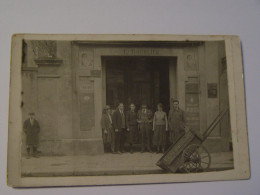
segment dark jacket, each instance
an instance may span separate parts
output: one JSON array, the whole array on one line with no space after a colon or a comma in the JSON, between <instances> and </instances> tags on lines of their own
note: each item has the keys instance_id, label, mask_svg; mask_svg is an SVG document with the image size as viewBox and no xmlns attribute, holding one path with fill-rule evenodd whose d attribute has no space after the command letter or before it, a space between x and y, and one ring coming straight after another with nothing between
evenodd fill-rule
<instances>
[{"instance_id":1,"label":"dark jacket","mask_svg":"<svg viewBox=\"0 0 260 195\"><path fill-rule=\"evenodd\" d=\"M129 110L126 115L126 125L128 129L130 126L137 126L137 113L135 111L133 112L130 110Z\"/></svg>"},{"instance_id":2,"label":"dark jacket","mask_svg":"<svg viewBox=\"0 0 260 195\"><path fill-rule=\"evenodd\" d=\"M103 139L104 143L110 143L112 139L112 116L110 115L107 114L109 113L103 113L102 116L101 120L102 134ZM107 131L107 133L104 132Z\"/></svg>"},{"instance_id":3,"label":"dark jacket","mask_svg":"<svg viewBox=\"0 0 260 195\"><path fill-rule=\"evenodd\" d=\"M38 145L38 136L40 131L40 127L38 122L35 118L33 124L34 125L31 125L30 120L31 119L26 119L28 120L25 120L23 127L23 131L25 132L26 136L26 144L29 145Z\"/></svg>"},{"instance_id":4,"label":"dark jacket","mask_svg":"<svg viewBox=\"0 0 260 195\"><path fill-rule=\"evenodd\" d=\"M180 130L184 131L185 125L185 116L184 111L183 111L179 108L180 109L176 110L171 109L169 113L168 120L169 127L171 131Z\"/></svg>"},{"instance_id":5,"label":"dark jacket","mask_svg":"<svg viewBox=\"0 0 260 195\"><path fill-rule=\"evenodd\" d=\"M153 119L153 114L151 110L147 109L146 108L146 112L144 114L142 109L141 108L138 112L137 117L138 119L138 123L143 124L148 124L152 123Z\"/></svg>"},{"instance_id":6,"label":"dark jacket","mask_svg":"<svg viewBox=\"0 0 260 195\"><path fill-rule=\"evenodd\" d=\"M171 109L169 113L168 120L169 127L170 133L170 140L171 142L175 142L180 137L185 134L185 116L184 111L183 111L179 108L180 109L176 110Z\"/></svg>"},{"instance_id":7,"label":"dark jacket","mask_svg":"<svg viewBox=\"0 0 260 195\"><path fill-rule=\"evenodd\" d=\"M123 123L123 118L118 108L113 114L112 119L112 125L115 131L115 129L119 129L117 130L120 131L122 127ZM124 116L124 121L125 127L126 129L126 117L124 112L123 111L125 118Z\"/></svg>"},{"instance_id":8,"label":"dark jacket","mask_svg":"<svg viewBox=\"0 0 260 195\"><path fill-rule=\"evenodd\" d=\"M109 115L107 113L103 113L102 116L101 121L101 125L102 129L107 130L107 131L111 129L112 127L112 120L110 122L110 117L112 119L112 118L111 114L109 119Z\"/></svg>"}]
</instances>

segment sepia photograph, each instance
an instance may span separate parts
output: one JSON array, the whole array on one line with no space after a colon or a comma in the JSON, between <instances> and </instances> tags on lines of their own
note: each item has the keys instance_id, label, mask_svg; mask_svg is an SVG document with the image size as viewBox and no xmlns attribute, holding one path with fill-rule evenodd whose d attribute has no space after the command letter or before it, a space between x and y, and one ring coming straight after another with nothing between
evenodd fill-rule
<instances>
[{"instance_id":1,"label":"sepia photograph","mask_svg":"<svg viewBox=\"0 0 260 195\"><path fill-rule=\"evenodd\" d=\"M141 183L158 183L246 179L250 176L248 151L240 41L237 36L131 35L47 35L17 34L12 36L11 76L10 89L8 155L8 184L15 187L85 185L131 184Z\"/></svg>"}]
</instances>

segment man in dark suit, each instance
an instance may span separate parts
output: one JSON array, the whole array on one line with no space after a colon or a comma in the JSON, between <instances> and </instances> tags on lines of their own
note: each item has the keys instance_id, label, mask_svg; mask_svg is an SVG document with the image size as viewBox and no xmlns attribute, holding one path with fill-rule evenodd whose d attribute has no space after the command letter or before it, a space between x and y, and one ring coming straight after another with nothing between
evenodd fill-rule
<instances>
[{"instance_id":1,"label":"man in dark suit","mask_svg":"<svg viewBox=\"0 0 260 195\"><path fill-rule=\"evenodd\" d=\"M109 105L107 105L103 111L101 120L102 134L103 141L104 145L104 150L106 151L108 150L109 152L109 147L111 150L113 154L114 152L114 145L112 127L112 121L111 110Z\"/></svg>"},{"instance_id":2,"label":"man in dark suit","mask_svg":"<svg viewBox=\"0 0 260 195\"><path fill-rule=\"evenodd\" d=\"M126 119L124 111L124 107L123 103L119 103L118 109L113 113L112 122L115 138L115 152L120 153L120 152L123 153L124 151L125 134L126 132Z\"/></svg>"},{"instance_id":3,"label":"man in dark suit","mask_svg":"<svg viewBox=\"0 0 260 195\"><path fill-rule=\"evenodd\" d=\"M32 157L31 156L35 157L39 157L37 154L38 141L39 137L40 128L39 123L35 118L35 114L33 113L29 113L29 118L26 120L25 121L23 127L23 131L25 132L26 138L27 157L28 158Z\"/></svg>"},{"instance_id":4,"label":"man in dark suit","mask_svg":"<svg viewBox=\"0 0 260 195\"><path fill-rule=\"evenodd\" d=\"M173 108L171 108L169 112L168 121L170 133L170 141L171 143L175 143L179 138L185 134L185 129L188 127L185 127L185 115L184 111L179 108L179 101L177 100L172 100L173 104Z\"/></svg>"}]
</instances>

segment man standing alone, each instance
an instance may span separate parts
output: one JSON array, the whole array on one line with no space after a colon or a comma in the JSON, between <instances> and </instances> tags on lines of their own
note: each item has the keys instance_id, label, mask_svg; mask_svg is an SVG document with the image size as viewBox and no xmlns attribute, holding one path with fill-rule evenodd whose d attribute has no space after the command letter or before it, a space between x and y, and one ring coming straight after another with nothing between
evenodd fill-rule
<instances>
[{"instance_id":1,"label":"man standing alone","mask_svg":"<svg viewBox=\"0 0 260 195\"><path fill-rule=\"evenodd\" d=\"M39 157L37 154L38 141L39 137L40 127L38 122L35 118L35 114L33 113L29 113L29 118L26 120L25 121L23 127L23 131L25 132L26 138L26 144L27 154L27 158L30 158L31 156L35 157Z\"/></svg>"},{"instance_id":2,"label":"man standing alone","mask_svg":"<svg viewBox=\"0 0 260 195\"><path fill-rule=\"evenodd\" d=\"M184 113L179 107L179 101L177 100L173 100L173 108L170 110L168 118L168 121L170 133L170 141L171 143L175 143L181 136L185 134L185 117Z\"/></svg>"},{"instance_id":3,"label":"man standing alone","mask_svg":"<svg viewBox=\"0 0 260 195\"><path fill-rule=\"evenodd\" d=\"M126 132L126 118L124 112L124 107L123 103L119 103L118 109L114 112L112 119L112 123L115 135L115 152L120 153L120 152L123 153L124 151L125 134Z\"/></svg>"}]
</instances>

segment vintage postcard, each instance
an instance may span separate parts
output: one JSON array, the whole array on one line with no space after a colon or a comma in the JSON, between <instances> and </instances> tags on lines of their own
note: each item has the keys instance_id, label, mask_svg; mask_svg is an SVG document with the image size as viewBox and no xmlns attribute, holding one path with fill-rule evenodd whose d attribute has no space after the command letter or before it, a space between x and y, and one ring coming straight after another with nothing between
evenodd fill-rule
<instances>
[{"instance_id":1,"label":"vintage postcard","mask_svg":"<svg viewBox=\"0 0 260 195\"><path fill-rule=\"evenodd\" d=\"M14 187L63 186L159 183L249 179L250 173L242 65L240 38L236 36L144 35L55 35L15 34L12 38L11 56L8 151L7 184Z\"/></svg>"}]
</instances>

